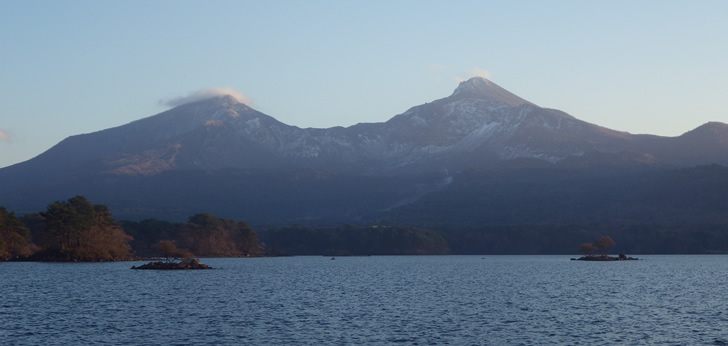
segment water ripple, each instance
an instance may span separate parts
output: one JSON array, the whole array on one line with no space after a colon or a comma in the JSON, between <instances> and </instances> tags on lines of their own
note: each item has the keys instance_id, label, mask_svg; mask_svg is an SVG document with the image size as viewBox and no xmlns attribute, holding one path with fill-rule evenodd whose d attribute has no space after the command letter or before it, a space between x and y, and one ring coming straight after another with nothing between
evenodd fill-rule
<instances>
[{"instance_id":1,"label":"water ripple","mask_svg":"<svg viewBox=\"0 0 728 346\"><path fill-rule=\"evenodd\" d=\"M524 345L582 344L702 344L725 345L728 337L722 327L728 320L728 303L723 292L727 282L728 256L648 256L645 261L614 263L574 263L561 256L415 256L411 257L358 257L330 259L321 257L242 259L208 259L203 261L220 269L196 272L133 271L128 269L133 263L60 264L56 263L0 263L0 340L11 345L62 345L73 344L114 345L363 344L441 345L445 344Z\"/></svg>"}]
</instances>

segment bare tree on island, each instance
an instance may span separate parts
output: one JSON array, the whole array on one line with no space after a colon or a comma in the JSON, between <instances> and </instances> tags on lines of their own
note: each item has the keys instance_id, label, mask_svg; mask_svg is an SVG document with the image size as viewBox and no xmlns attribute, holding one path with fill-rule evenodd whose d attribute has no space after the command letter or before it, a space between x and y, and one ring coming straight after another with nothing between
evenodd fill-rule
<instances>
[{"instance_id":1,"label":"bare tree on island","mask_svg":"<svg viewBox=\"0 0 728 346\"><path fill-rule=\"evenodd\" d=\"M592 256L593 254L597 249L597 247L593 244L595 243L584 243L579 246L579 252L583 254L585 256Z\"/></svg>"},{"instance_id":2,"label":"bare tree on island","mask_svg":"<svg viewBox=\"0 0 728 346\"><path fill-rule=\"evenodd\" d=\"M131 269L142 269L165 270L194 269L213 269L210 267L200 263L200 261L189 251L185 249L178 249L174 241L167 240L163 240L154 245L160 255L166 258L166 262L152 262L139 266L132 266Z\"/></svg>"},{"instance_id":3,"label":"bare tree on island","mask_svg":"<svg viewBox=\"0 0 728 346\"><path fill-rule=\"evenodd\" d=\"M163 240L153 246L157 249L157 250L161 256L166 258L166 262L170 263L177 259L182 260L195 257L191 252L185 249L178 249L173 241L167 240Z\"/></svg>"},{"instance_id":4,"label":"bare tree on island","mask_svg":"<svg viewBox=\"0 0 728 346\"><path fill-rule=\"evenodd\" d=\"M608 236L603 236L592 243L582 243L579 247L579 252L583 253L583 256L577 260L590 261L615 261L634 260L638 260L638 258L627 257L626 255L620 253L618 257L608 257L608 249L616 245L616 243ZM599 251L600 255L595 255L595 251ZM573 261L578 259L572 258Z\"/></svg>"},{"instance_id":5,"label":"bare tree on island","mask_svg":"<svg viewBox=\"0 0 728 346\"><path fill-rule=\"evenodd\" d=\"M603 236L594 242L594 246L601 251L602 256L605 257L608 255L607 250L611 247L615 246L617 244L608 236Z\"/></svg>"}]
</instances>

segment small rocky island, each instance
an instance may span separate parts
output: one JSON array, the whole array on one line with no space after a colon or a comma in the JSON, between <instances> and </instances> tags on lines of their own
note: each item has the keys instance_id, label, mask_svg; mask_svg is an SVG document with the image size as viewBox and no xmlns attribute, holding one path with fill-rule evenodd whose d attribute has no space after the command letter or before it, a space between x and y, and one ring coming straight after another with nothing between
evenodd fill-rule
<instances>
[{"instance_id":1,"label":"small rocky island","mask_svg":"<svg viewBox=\"0 0 728 346\"><path fill-rule=\"evenodd\" d=\"M583 253L583 256L579 258L571 258L571 260L590 261L615 261L636 260L640 260L637 258L629 257L624 254L621 254L617 257L611 257L607 255L607 249L616 245L616 244L609 236L604 236L599 239L591 243L584 243L579 246L579 252Z\"/></svg>"},{"instance_id":2,"label":"small rocky island","mask_svg":"<svg viewBox=\"0 0 728 346\"><path fill-rule=\"evenodd\" d=\"M166 258L166 261L160 261L152 262L139 266L132 266L131 269L165 270L181 270L204 269L213 269L212 267L200 263L199 259L195 258L192 253L185 249L179 249L175 246L174 242L165 240L158 243L155 246L161 255Z\"/></svg>"},{"instance_id":3,"label":"small rocky island","mask_svg":"<svg viewBox=\"0 0 728 346\"><path fill-rule=\"evenodd\" d=\"M187 258L177 262L173 261L167 262L158 261L156 262L152 262L139 266L132 266L131 269L140 269L163 270L179 270L202 269L211 269L213 268L205 264L201 264L199 260L195 258Z\"/></svg>"},{"instance_id":4,"label":"small rocky island","mask_svg":"<svg viewBox=\"0 0 728 346\"><path fill-rule=\"evenodd\" d=\"M616 261L635 260L639 260L638 258L630 257L629 257L624 254L619 254L619 256L617 257L612 257L604 255L595 256L593 255L586 255L579 258L573 258L570 260L591 261Z\"/></svg>"}]
</instances>

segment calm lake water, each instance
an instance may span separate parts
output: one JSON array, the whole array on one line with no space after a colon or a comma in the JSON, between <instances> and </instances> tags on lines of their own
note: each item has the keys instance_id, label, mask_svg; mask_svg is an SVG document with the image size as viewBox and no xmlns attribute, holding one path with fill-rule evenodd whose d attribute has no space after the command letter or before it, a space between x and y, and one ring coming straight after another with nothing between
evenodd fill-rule
<instances>
[{"instance_id":1,"label":"calm lake water","mask_svg":"<svg viewBox=\"0 0 728 346\"><path fill-rule=\"evenodd\" d=\"M728 344L728 255L707 256L638 256L645 260L607 263L569 261L569 256L440 256L326 257L303 257L201 260L218 269L197 271L137 271L129 268L146 262L100 263L0 263L0 345L73 345L84 344L139 345L239 344L256 345L279 344L476 344L508 345L599 344Z\"/></svg>"}]
</instances>

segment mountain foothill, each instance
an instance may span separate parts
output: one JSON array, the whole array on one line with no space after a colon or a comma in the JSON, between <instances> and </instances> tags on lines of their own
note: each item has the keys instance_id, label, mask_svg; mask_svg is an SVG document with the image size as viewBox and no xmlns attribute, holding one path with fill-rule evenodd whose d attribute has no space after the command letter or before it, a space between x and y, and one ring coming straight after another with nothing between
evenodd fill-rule
<instances>
[{"instance_id":1,"label":"mountain foothill","mask_svg":"<svg viewBox=\"0 0 728 346\"><path fill-rule=\"evenodd\" d=\"M291 225L311 231L346 224L363 227L419 227L438 231L453 253L547 253L574 250L584 242L607 233L628 251L655 252L728 252L728 152L728 125L714 121L675 137L625 133L582 121L564 112L535 105L483 78L478 77L462 82L451 95L410 109L382 123L361 123L349 127L301 128L283 123L225 95L181 105L164 112L114 128L69 137L33 159L0 170L0 205L20 215L37 212L52 202L80 195L107 206L116 219L136 221L152 218L177 222L204 211L228 219L243 220L260 231L261 239L276 243Z\"/></svg>"}]
</instances>

